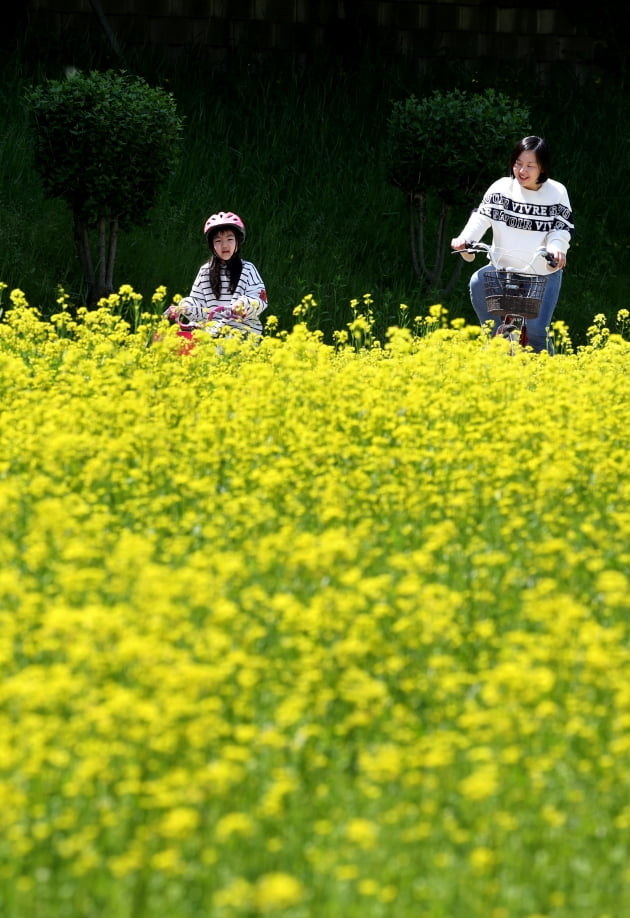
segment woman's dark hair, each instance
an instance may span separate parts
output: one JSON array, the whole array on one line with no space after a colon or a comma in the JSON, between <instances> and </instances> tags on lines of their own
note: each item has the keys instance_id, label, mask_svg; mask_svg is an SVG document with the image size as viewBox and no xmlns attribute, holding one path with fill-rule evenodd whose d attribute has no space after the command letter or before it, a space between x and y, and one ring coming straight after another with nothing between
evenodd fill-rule
<instances>
[{"instance_id":1,"label":"woman's dark hair","mask_svg":"<svg viewBox=\"0 0 630 918\"><path fill-rule=\"evenodd\" d=\"M536 135L532 135L524 138L515 145L510 158L510 175L513 175L513 168L516 161L523 152L533 152L535 155L541 170L538 181L541 184L549 178L551 160L549 148L545 139Z\"/></svg>"},{"instance_id":2,"label":"woman's dark hair","mask_svg":"<svg viewBox=\"0 0 630 918\"><path fill-rule=\"evenodd\" d=\"M233 231L238 244L233 255L226 263L226 267L228 278L228 291L233 294L241 276L243 264L238 250L243 241L242 233L237 228L230 226L228 227L217 227L210 230L206 235L211 254L209 261L209 280L214 295L219 300L221 293L221 279L220 275L221 261L215 254L213 244L216 234L220 231L226 229Z\"/></svg>"}]
</instances>

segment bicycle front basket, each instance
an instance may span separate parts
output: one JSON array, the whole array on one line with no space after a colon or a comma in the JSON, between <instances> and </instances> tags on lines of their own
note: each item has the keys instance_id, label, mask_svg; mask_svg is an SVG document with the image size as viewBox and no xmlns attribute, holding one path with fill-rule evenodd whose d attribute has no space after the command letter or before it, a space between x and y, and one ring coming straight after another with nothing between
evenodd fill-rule
<instances>
[{"instance_id":1,"label":"bicycle front basket","mask_svg":"<svg viewBox=\"0 0 630 918\"><path fill-rule=\"evenodd\" d=\"M526 318L537 318L546 283L546 278L538 275L523 274L504 270L489 270L484 273L484 286L487 308L490 313L503 315L508 314L520 315Z\"/></svg>"}]
</instances>

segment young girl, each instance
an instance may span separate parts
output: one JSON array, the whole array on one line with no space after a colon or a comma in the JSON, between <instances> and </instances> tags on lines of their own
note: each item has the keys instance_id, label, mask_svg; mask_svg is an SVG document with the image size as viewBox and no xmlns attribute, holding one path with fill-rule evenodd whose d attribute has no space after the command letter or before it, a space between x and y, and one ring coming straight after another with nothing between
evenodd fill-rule
<instances>
[{"instance_id":1,"label":"young girl","mask_svg":"<svg viewBox=\"0 0 630 918\"><path fill-rule=\"evenodd\" d=\"M548 331L557 302L574 226L570 202L565 186L549 178L550 154L545 138L533 135L523 138L513 149L510 160L510 175L495 181L486 192L478 209L473 212L460 235L451 241L451 247L456 251L465 249L466 243L478 241L491 228L493 250L511 265L518 261L522 263L518 268L525 270L536 250L543 245L555 259L558 268L551 273L540 255L534 263L534 273L546 276L546 286L538 318L527 322L529 342L535 352L552 349ZM471 302L481 324L496 320L487 310L483 281L483 274L492 268L489 264L473 274L470 281Z\"/></svg>"},{"instance_id":2,"label":"young girl","mask_svg":"<svg viewBox=\"0 0 630 918\"><path fill-rule=\"evenodd\" d=\"M208 261L200 268L189 295L176 304L170 305L163 315L179 324L181 335L191 338L193 329L202 329L216 338L224 328L231 328L246 334L262 335L261 314L267 306L267 297L264 284L256 267L251 262L242 260L239 252L246 235L245 227L241 218L234 213L222 211L210 216L206 221L203 230L211 253Z\"/></svg>"}]
</instances>

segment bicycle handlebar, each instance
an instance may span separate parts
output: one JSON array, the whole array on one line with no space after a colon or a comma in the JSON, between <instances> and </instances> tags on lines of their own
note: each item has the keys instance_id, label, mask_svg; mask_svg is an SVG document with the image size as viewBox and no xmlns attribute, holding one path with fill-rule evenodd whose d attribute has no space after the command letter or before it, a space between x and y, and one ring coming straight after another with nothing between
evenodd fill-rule
<instances>
[{"instance_id":1,"label":"bicycle handlebar","mask_svg":"<svg viewBox=\"0 0 630 918\"><path fill-rule=\"evenodd\" d=\"M473 256L478 253L485 253L490 255L491 251L491 246L486 243L479 242L466 243L465 249L454 250L453 254L458 254L465 258L467 254ZM557 267L557 260L544 246L540 246L533 254L532 261L539 255L545 259L551 267Z\"/></svg>"}]
</instances>

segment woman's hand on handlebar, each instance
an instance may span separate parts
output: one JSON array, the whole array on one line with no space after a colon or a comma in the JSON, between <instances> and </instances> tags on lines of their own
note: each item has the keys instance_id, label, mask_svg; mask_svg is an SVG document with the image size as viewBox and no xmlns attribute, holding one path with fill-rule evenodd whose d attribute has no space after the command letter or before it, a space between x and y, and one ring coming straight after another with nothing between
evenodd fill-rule
<instances>
[{"instance_id":1,"label":"woman's hand on handlebar","mask_svg":"<svg viewBox=\"0 0 630 918\"><path fill-rule=\"evenodd\" d=\"M562 252L554 247L547 248L547 260L552 267L557 267L562 269L566 267L567 259L566 253Z\"/></svg>"},{"instance_id":2,"label":"woman's hand on handlebar","mask_svg":"<svg viewBox=\"0 0 630 918\"><path fill-rule=\"evenodd\" d=\"M459 253L466 262L471 262L475 259L475 253L468 250L469 244L464 237L460 236L452 239L451 242L451 247L453 251Z\"/></svg>"}]
</instances>

